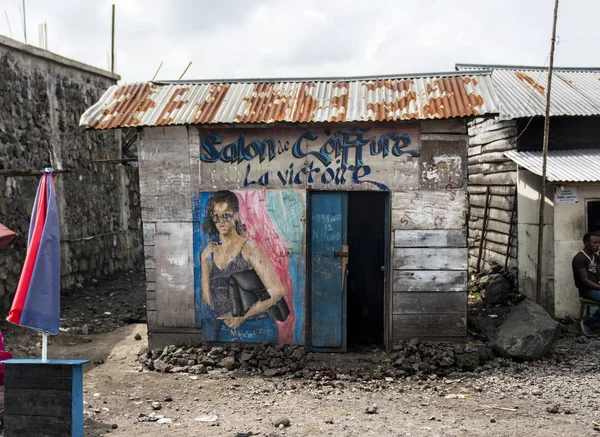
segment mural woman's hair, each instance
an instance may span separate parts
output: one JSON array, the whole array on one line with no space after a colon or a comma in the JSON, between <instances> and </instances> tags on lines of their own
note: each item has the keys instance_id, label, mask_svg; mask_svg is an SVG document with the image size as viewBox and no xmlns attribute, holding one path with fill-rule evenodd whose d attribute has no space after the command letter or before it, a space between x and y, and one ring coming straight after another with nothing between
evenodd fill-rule
<instances>
[{"instance_id":1,"label":"mural woman's hair","mask_svg":"<svg viewBox=\"0 0 600 437\"><path fill-rule=\"evenodd\" d=\"M239 212L239 202L237 196L232 191L226 190L222 190L214 193L209 199L207 204L202 228L204 232L211 236L218 236L218 231L211 217L213 213L214 207L217 203L227 203L231 208L234 214ZM236 218L235 223L236 232L243 237L244 234L244 226Z\"/></svg>"}]
</instances>

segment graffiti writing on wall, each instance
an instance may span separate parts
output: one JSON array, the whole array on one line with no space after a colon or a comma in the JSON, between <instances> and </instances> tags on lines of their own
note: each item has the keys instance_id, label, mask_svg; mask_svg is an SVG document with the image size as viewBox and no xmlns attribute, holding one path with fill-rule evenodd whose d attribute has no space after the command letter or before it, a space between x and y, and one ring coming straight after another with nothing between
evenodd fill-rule
<instances>
[{"instance_id":1,"label":"graffiti writing on wall","mask_svg":"<svg viewBox=\"0 0 600 437\"><path fill-rule=\"evenodd\" d=\"M369 176L372 172L372 164L366 162L377 158L384 160L389 157L400 157L404 155L418 158L421 154L420 150L410 148L412 140L408 133L397 133L391 132L369 136L370 128L354 128L334 132L323 139L315 131L304 131L295 139L282 141L272 138L248 141L244 132L233 141L225 142L221 136L214 134L206 135L201 139L200 160L204 163L219 163L237 165L245 165L243 179L243 187L278 185L286 187L296 187L319 183L324 185L343 186L350 184L372 184L382 190L388 190L387 186L380 181L372 180ZM265 171L260 164L275 162L276 166Z\"/></svg>"},{"instance_id":2,"label":"graffiti writing on wall","mask_svg":"<svg viewBox=\"0 0 600 437\"><path fill-rule=\"evenodd\" d=\"M304 224L301 220L305 206L304 194L297 190L268 191L264 189L206 192L199 193L194 199L195 304L197 315L197 325L201 322L203 341L261 343L304 343L304 297L303 254Z\"/></svg>"},{"instance_id":3,"label":"graffiti writing on wall","mask_svg":"<svg viewBox=\"0 0 600 437\"><path fill-rule=\"evenodd\" d=\"M396 200L399 213L396 225L399 229L440 229L458 227L463 226L465 218L464 215L466 198L463 191L454 184L449 183L446 187L445 191L431 192L406 192L398 195Z\"/></svg>"}]
</instances>

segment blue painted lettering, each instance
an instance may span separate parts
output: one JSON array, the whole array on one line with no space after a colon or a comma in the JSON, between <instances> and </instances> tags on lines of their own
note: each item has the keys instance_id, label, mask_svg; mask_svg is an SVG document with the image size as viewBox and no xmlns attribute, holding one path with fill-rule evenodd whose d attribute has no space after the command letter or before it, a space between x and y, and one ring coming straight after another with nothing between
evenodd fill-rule
<instances>
[{"instance_id":1,"label":"blue painted lettering","mask_svg":"<svg viewBox=\"0 0 600 437\"><path fill-rule=\"evenodd\" d=\"M201 145L205 153L201 153L200 156L201 161L210 163L219 161L220 154L218 150L215 146L222 143L222 138L216 135L208 135L204 137Z\"/></svg>"},{"instance_id":2,"label":"blue painted lettering","mask_svg":"<svg viewBox=\"0 0 600 437\"><path fill-rule=\"evenodd\" d=\"M327 153L323 153L324 145L319 152L315 151L307 152L302 151L302 140L306 139L311 140L315 140L319 137L316 133L309 131L301 135L299 139L295 143L292 149L292 155L296 158L302 158L311 155L315 157L322 163L326 166L329 166L332 160Z\"/></svg>"},{"instance_id":3,"label":"blue painted lettering","mask_svg":"<svg viewBox=\"0 0 600 437\"><path fill-rule=\"evenodd\" d=\"M283 142L275 139L255 140L247 144L244 132L236 140L219 148L224 140L218 135L206 135L201 142L200 161L211 163L219 162L235 164L240 164L245 161L250 162L258 158L261 163L266 160L271 161L280 155L290 152L294 158L308 160L302 167L295 169L292 162L286 170L276 170L277 180L284 186L303 185L304 183L313 184L319 175L321 184L343 186L350 182L354 184L372 183L381 190L390 190L387 186L376 181L366 179L371 172L371 167L363 162L363 148L367 145L370 156L380 156L383 160L390 154L397 157L407 154L413 157L419 157L422 153L418 150L407 150L412 140L407 133L399 134L392 132L369 138L364 138L371 128L338 130L320 145L312 143L319 139L319 134L307 130L292 144L288 141ZM258 175L252 175L251 164L247 164L243 187L255 185L265 186L269 185L270 170ZM334 159L336 166L332 166Z\"/></svg>"}]
</instances>

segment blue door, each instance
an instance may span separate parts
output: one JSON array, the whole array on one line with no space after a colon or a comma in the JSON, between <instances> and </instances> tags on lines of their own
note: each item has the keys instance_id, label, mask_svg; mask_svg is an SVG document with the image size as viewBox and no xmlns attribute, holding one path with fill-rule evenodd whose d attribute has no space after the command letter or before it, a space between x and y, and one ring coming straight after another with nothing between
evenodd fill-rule
<instances>
[{"instance_id":1,"label":"blue door","mask_svg":"<svg viewBox=\"0 0 600 437\"><path fill-rule=\"evenodd\" d=\"M310 280L311 294L310 346L311 350L334 351L346 351L346 269L348 257L347 234L347 193L341 192L311 192L310 197Z\"/></svg>"}]
</instances>

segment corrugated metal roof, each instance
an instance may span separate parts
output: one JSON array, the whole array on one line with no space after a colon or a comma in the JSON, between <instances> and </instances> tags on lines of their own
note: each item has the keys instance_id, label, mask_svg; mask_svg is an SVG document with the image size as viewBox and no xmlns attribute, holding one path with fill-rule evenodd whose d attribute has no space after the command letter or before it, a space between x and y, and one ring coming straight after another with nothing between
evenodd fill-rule
<instances>
[{"instance_id":1,"label":"corrugated metal roof","mask_svg":"<svg viewBox=\"0 0 600 437\"><path fill-rule=\"evenodd\" d=\"M457 64L455 69L465 72L489 69L492 73L492 79L499 101L499 107L500 115L507 118L516 118L534 116L541 116L545 114L547 81L548 69L543 67L501 66L489 65ZM572 68L558 67L553 69L550 114L554 116L583 116L600 115L600 68Z\"/></svg>"},{"instance_id":2,"label":"corrugated metal roof","mask_svg":"<svg viewBox=\"0 0 600 437\"><path fill-rule=\"evenodd\" d=\"M117 85L108 89L98 102L82 115L79 125L95 129L104 129L141 126L153 126L230 123L321 122L387 121L446 118L478 115L497 112L496 98L489 74L455 73L441 75L363 79L273 80L203 82L143 83Z\"/></svg>"},{"instance_id":3,"label":"corrugated metal roof","mask_svg":"<svg viewBox=\"0 0 600 437\"><path fill-rule=\"evenodd\" d=\"M561 150L548 152L547 166L547 180L553 182L600 182L600 149L576 149L574 150ZM506 157L535 174L541 176L542 172L542 151L528 152L509 151L504 153Z\"/></svg>"}]
</instances>

